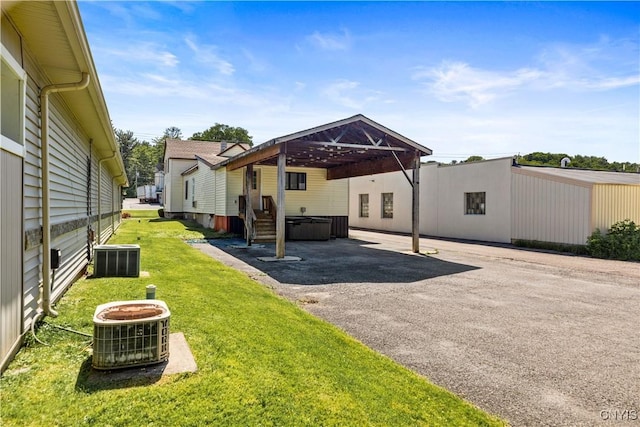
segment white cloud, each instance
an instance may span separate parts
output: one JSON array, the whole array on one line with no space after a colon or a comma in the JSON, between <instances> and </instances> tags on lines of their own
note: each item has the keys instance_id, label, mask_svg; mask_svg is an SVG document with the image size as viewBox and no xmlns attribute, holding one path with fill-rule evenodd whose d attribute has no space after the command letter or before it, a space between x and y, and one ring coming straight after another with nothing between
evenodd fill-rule
<instances>
[{"instance_id":1,"label":"white cloud","mask_svg":"<svg viewBox=\"0 0 640 427\"><path fill-rule=\"evenodd\" d=\"M330 84L322 90L322 95L324 96L333 102L345 107L353 109L361 109L364 103L356 100L353 97L354 90L360 86L360 82L345 80L339 80Z\"/></svg>"},{"instance_id":2,"label":"white cloud","mask_svg":"<svg viewBox=\"0 0 640 427\"><path fill-rule=\"evenodd\" d=\"M360 82L343 79L339 79L329 84L320 91L320 94L332 102L348 109L362 110L367 106L375 104L390 104L396 102L394 99L384 99L384 93L374 90L361 88Z\"/></svg>"},{"instance_id":3,"label":"white cloud","mask_svg":"<svg viewBox=\"0 0 640 427\"><path fill-rule=\"evenodd\" d=\"M345 29L340 33L321 33L317 31L306 37L306 40L313 46L319 49L329 51L333 51L348 50L351 46L351 40L350 33Z\"/></svg>"},{"instance_id":4,"label":"white cloud","mask_svg":"<svg viewBox=\"0 0 640 427\"><path fill-rule=\"evenodd\" d=\"M113 48L107 49L98 47L94 50L104 53L108 57L116 57L120 61L124 60L124 61L133 63L138 62L148 63L170 67L175 67L179 62L177 56L170 52L152 43L139 43L137 44L131 45L124 49L117 49Z\"/></svg>"},{"instance_id":5,"label":"white cloud","mask_svg":"<svg viewBox=\"0 0 640 427\"><path fill-rule=\"evenodd\" d=\"M446 102L459 101L464 101L474 108L492 101L496 98L510 91L542 77L543 73L538 70L524 68L515 71L502 73L474 68L463 62L443 62L440 66L427 69L420 69L412 75L414 80L422 80L426 78L430 80L428 86L431 92L439 99Z\"/></svg>"},{"instance_id":6,"label":"white cloud","mask_svg":"<svg viewBox=\"0 0 640 427\"><path fill-rule=\"evenodd\" d=\"M614 42L602 37L597 43L583 46L555 45L546 48L536 59L538 67L524 67L513 70L496 70L475 68L469 64L461 61L443 61L440 65L433 67L419 67L414 70L412 78L424 83L429 92L443 102L464 102L474 109L516 92L525 90L544 91L562 89L580 92L613 90L633 86L640 84L640 77L637 72L638 62L637 43L624 40Z\"/></svg>"},{"instance_id":7,"label":"white cloud","mask_svg":"<svg viewBox=\"0 0 640 427\"><path fill-rule=\"evenodd\" d=\"M195 37L191 36L187 36L184 40L187 45L196 56L196 61L206 64L212 65L220 74L227 75L232 75L235 71L233 65L229 62L223 59L216 53L217 47L213 45L198 45L195 40Z\"/></svg>"}]
</instances>

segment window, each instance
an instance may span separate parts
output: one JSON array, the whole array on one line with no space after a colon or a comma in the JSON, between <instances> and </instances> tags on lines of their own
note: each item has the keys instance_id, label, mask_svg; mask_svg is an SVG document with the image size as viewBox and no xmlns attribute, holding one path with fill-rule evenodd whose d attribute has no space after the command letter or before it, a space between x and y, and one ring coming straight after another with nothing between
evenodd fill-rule
<instances>
[{"instance_id":1,"label":"window","mask_svg":"<svg viewBox=\"0 0 640 427\"><path fill-rule=\"evenodd\" d=\"M393 193L382 193L382 218L393 218Z\"/></svg>"},{"instance_id":2,"label":"window","mask_svg":"<svg viewBox=\"0 0 640 427\"><path fill-rule=\"evenodd\" d=\"M359 217L365 217L365 218L369 217L369 195L367 194L360 194L359 197Z\"/></svg>"},{"instance_id":3,"label":"window","mask_svg":"<svg viewBox=\"0 0 640 427\"><path fill-rule=\"evenodd\" d=\"M192 203L195 199L195 178L192 178L192 183L191 188L192 186L192 192L191 197Z\"/></svg>"},{"instance_id":4,"label":"window","mask_svg":"<svg viewBox=\"0 0 640 427\"><path fill-rule=\"evenodd\" d=\"M486 196L486 192L475 192L473 193L465 193L465 214L470 215L486 215L485 208Z\"/></svg>"},{"instance_id":5,"label":"window","mask_svg":"<svg viewBox=\"0 0 640 427\"><path fill-rule=\"evenodd\" d=\"M185 200L188 200L189 190L189 182L187 179L185 182Z\"/></svg>"},{"instance_id":6,"label":"window","mask_svg":"<svg viewBox=\"0 0 640 427\"><path fill-rule=\"evenodd\" d=\"M286 179L285 190L306 190L306 173L290 172L286 172Z\"/></svg>"},{"instance_id":7,"label":"window","mask_svg":"<svg viewBox=\"0 0 640 427\"><path fill-rule=\"evenodd\" d=\"M9 53L4 47L1 47L0 64L0 111L2 111L0 125L0 147L21 156L24 156L24 125L26 74L19 64Z\"/></svg>"},{"instance_id":8,"label":"window","mask_svg":"<svg viewBox=\"0 0 640 427\"><path fill-rule=\"evenodd\" d=\"M257 170L255 170L253 171L252 184L252 188L253 190L257 190L258 173Z\"/></svg>"}]
</instances>

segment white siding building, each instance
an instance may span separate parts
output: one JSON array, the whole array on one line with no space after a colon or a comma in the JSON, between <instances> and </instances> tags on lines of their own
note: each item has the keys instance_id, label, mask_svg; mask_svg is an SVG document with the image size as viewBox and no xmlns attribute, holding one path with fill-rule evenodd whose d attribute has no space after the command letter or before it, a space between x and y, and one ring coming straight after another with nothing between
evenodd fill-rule
<instances>
[{"instance_id":1,"label":"white siding building","mask_svg":"<svg viewBox=\"0 0 640 427\"><path fill-rule=\"evenodd\" d=\"M76 3L72 2L42 1L38 2L3 2L0 29L1 38L0 221L0 370L4 369L21 344L26 331L42 315L57 315L52 306L79 275L83 273L91 259L93 244L104 242L120 223L121 188L128 183ZM61 250L61 260L58 266L51 249Z\"/></svg>"},{"instance_id":2,"label":"white siding building","mask_svg":"<svg viewBox=\"0 0 640 427\"><path fill-rule=\"evenodd\" d=\"M636 174L557 168L535 167L516 165L510 157L486 161L453 165L423 164L420 169L421 206L420 233L432 236L507 243L517 240L527 240L568 244L585 244L588 236L597 228L605 231L615 222L627 219L640 223L640 175ZM350 178L349 220L350 226L407 233L411 231L411 188L402 172Z\"/></svg>"}]
</instances>

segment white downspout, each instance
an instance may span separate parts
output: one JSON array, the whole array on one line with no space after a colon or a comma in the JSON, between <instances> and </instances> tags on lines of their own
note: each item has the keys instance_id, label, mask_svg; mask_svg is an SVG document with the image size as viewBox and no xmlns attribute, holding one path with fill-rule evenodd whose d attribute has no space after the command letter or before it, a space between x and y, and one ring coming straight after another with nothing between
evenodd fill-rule
<instances>
[{"instance_id":1,"label":"white downspout","mask_svg":"<svg viewBox=\"0 0 640 427\"><path fill-rule=\"evenodd\" d=\"M114 196L112 199L112 206L111 227L112 228L111 233L112 235L115 234L115 223L114 214L116 210L115 203L116 198ZM112 184L112 188L113 188L115 184L117 179L126 174L122 173L121 174L115 177L113 177ZM117 194L117 199L122 205L122 195L120 189ZM114 195L116 194L115 190L112 190L112 191Z\"/></svg>"},{"instance_id":2,"label":"white downspout","mask_svg":"<svg viewBox=\"0 0 640 427\"><path fill-rule=\"evenodd\" d=\"M101 234L102 230L101 223L101 205L102 187L101 189L102 166L103 162L108 161L114 159L116 155L116 151L113 151L113 153L110 157L104 158L99 161L98 176L98 223L97 238L98 244L101 244ZM113 202L111 205L113 206Z\"/></svg>"},{"instance_id":3,"label":"white downspout","mask_svg":"<svg viewBox=\"0 0 640 427\"><path fill-rule=\"evenodd\" d=\"M42 301L42 307L44 314L55 318L58 314L51 306L51 259L50 255L51 245L50 218L49 145L49 94L58 92L82 90L86 88L90 81L90 75L87 73L82 73L82 80L76 83L56 84L49 85L42 88L40 95L41 115L41 147L42 169L42 195L43 251L42 276L43 278Z\"/></svg>"}]
</instances>

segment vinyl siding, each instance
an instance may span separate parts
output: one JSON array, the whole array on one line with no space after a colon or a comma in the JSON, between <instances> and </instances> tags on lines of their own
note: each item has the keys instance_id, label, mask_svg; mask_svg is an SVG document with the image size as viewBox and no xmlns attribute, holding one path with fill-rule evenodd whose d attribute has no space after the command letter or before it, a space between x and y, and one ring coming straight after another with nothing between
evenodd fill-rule
<instances>
[{"instance_id":1,"label":"vinyl siding","mask_svg":"<svg viewBox=\"0 0 640 427\"><path fill-rule=\"evenodd\" d=\"M75 220L80 220L78 227L57 237L52 236L51 246L62 251L62 264L55 274L55 278L52 282L52 299L56 301L88 263L87 229L89 225L88 215L97 215L97 163L95 157L91 154L87 137L81 134L77 126L71 119L57 96L50 94L50 129L49 133L50 171L50 189L51 223L52 227ZM91 167L90 178L87 163L91 157ZM91 223L95 231L96 225ZM89 178L92 182L89 188Z\"/></svg>"},{"instance_id":2,"label":"vinyl siding","mask_svg":"<svg viewBox=\"0 0 640 427\"><path fill-rule=\"evenodd\" d=\"M598 228L603 232L611 227L615 223L622 220L629 219L640 225L640 183L636 185L595 184L593 188L592 222L591 226L592 230Z\"/></svg>"},{"instance_id":3,"label":"vinyl siding","mask_svg":"<svg viewBox=\"0 0 640 427\"><path fill-rule=\"evenodd\" d=\"M239 195L243 194L243 179L244 169L238 169L233 171L226 171L226 192L220 194L226 194L225 201L225 209L223 215L228 216L238 216L238 203Z\"/></svg>"},{"instance_id":4,"label":"vinyl siding","mask_svg":"<svg viewBox=\"0 0 640 427\"><path fill-rule=\"evenodd\" d=\"M305 216L347 216L349 211L349 205L348 192L349 184L347 179L337 180L326 180L326 170L318 168L301 168L287 167L285 172L299 172L306 173L306 190L287 190L285 194L286 204L286 216L297 216L301 215L300 207L306 207ZM261 167L262 196L271 195L277 204L277 167Z\"/></svg>"},{"instance_id":5,"label":"vinyl siding","mask_svg":"<svg viewBox=\"0 0 640 427\"><path fill-rule=\"evenodd\" d=\"M87 159L90 155L89 139L61 101L58 94L50 94L50 129L49 133L51 217L52 228L64 226L69 231L56 233L51 242L52 247L62 250L62 265L56 272L52 285L52 300L58 300L65 290L87 265L89 252L87 242L88 206L93 216L97 215L97 201L98 157L96 152L91 153L91 184L89 202L87 198ZM24 180L23 210L25 235L34 235L32 242L26 241L23 257L23 326L25 330L29 328L37 309L40 296L42 252L41 237L42 213L40 125L39 100L39 88L46 84L29 54L25 51L25 69L28 74L26 96ZM119 195L114 194L112 176L104 168L102 208L104 214L120 209ZM116 218L103 219L103 240L107 240L111 233L111 224ZM98 223L94 220L90 224L95 230Z\"/></svg>"},{"instance_id":6,"label":"vinyl siding","mask_svg":"<svg viewBox=\"0 0 640 427\"><path fill-rule=\"evenodd\" d=\"M216 175L214 171L204 164L201 164L199 171L201 186L200 196L198 199L198 207L201 212L209 214L215 213L215 201L216 197L215 192L215 179Z\"/></svg>"},{"instance_id":7,"label":"vinyl siding","mask_svg":"<svg viewBox=\"0 0 640 427\"><path fill-rule=\"evenodd\" d=\"M227 178L227 172L225 168L222 168L215 170L215 209L214 214L220 216L225 216L226 214L227 196L226 198Z\"/></svg>"},{"instance_id":8,"label":"vinyl siding","mask_svg":"<svg viewBox=\"0 0 640 427\"><path fill-rule=\"evenodd\" d=\"M178 213L183 212L184 194L184 187L183 178L181 174L183 172L191 166L195 164L195 160L170 159L168 160L169 168L169 172L165 174L165 193L166 197L165 204L165 211L171 213Z\"/></svg>"},{"instance_id":9,"label":"vinyl siding","mask_svg":"<svg viewBox=\"0 0 640 427\"><path fill-rule=\"evenodd\" d=\"M22 305L22 251L18 249L22 247L22 214L21 210L22 196L22 177L23 161L22 157L0 150L0 204L0 302L2 309L0 313L0 362L5 361L16 347L23 330Z\"/></svg>"}]
</instances>

